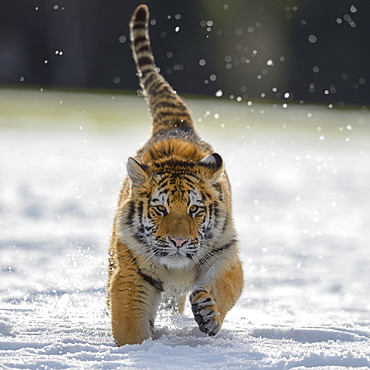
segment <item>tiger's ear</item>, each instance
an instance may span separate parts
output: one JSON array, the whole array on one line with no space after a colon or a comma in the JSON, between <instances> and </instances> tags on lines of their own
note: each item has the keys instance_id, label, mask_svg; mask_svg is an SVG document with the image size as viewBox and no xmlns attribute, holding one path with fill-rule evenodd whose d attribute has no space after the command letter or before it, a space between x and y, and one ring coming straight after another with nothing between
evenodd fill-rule
<instances>
[{"instance_id":1,"label":"tiger's ear","mask_svg":"<svg viewBox=\"0 0 370 370\"><path fill-rule=\"evenodd\" d=\"M148 175L146 171L147 166L139 163L138 161L131 157L129 157L128 160L127 165L127 169L128 175L132 182L132 186L135 187L139 187L148 179Z\"/></svg>"},{"instance_id":2,"label":"tiger's ear","mask_svg":"<svg viewBox=\"0 0 370 370\"><path fill-rule=\"evenodd\" d=\"M212 153L204 158L198 164L206 168L209 172L211 176L212 183L217 183L220 179L220 178L223 173L223 161L220 155L216 153Z\"/></svg>"}]
</instances>

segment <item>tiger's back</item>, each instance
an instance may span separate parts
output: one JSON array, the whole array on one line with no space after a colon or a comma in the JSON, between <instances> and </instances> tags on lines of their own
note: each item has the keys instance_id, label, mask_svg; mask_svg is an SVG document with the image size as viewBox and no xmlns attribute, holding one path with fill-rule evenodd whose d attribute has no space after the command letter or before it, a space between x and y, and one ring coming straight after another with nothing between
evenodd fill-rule
<instances>
[{"instance_id":1,"label":"tiger's back","mask_svg":"<svg viewBox=\"0 0 370 370\"><path fill-rule=\"evenodd\" d=\"M142 89L148 102L153 121L151 138L138 152L135 158L129 158L127 165L128 176L124 181L115 218L110 247L108 293L111 312L113 335L118 345L139 343L151 336L157 310L162 297L175 291L188 292L194 316L200 330L209 335L215 335L219 331L225 316L240 295L243 285L243 273L237 250L236 235L232 220L230 187L221 157L205 142L201 140L195 130L191 115L185 103L158 72L151 49L148 28L149 13L146 5L140 5L134 13L130 25L132 47ZM184 296L180 295L173 303L181 311L184 304Z\"/></svg>"}]
</instances>

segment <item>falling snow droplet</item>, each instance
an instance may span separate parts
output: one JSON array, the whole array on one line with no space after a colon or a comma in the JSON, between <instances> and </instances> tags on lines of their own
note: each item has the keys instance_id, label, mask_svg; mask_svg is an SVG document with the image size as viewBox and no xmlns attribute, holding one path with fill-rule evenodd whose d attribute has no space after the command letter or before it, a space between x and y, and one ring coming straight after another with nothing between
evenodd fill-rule
<instances>
[{"instance_id":1,"label":"falling snow droplet","mask_svg":"<svg viewBox=\"0 0 370 370\"><path fill-rule=\"evenodd\" d=\"M217 92L216 90L215 96L218 97L222 97L223 96L223 92L220 88Z\"/></svg>"},{"instance_id":2,"label":"falling snow droplet","mask_svg":"<svg viewBox=\"0 0 370 370\"><path fill-rule=\"evenodd\" d=\"M309 35L308 39L310 43L314 44L315 43L317 42L317 37L314 35Z\"/></svg>"}]
</instances>

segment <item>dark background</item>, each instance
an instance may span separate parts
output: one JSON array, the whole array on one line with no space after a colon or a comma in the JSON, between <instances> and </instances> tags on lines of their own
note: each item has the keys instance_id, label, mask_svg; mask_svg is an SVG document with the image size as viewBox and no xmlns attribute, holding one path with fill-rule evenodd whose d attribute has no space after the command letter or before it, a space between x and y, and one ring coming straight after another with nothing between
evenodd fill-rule
<instances>
[{"instance_id":1,"label":"dark background","mask_svg":"<svg viewBox=\"0 0 370 370\"><path fill-rule=\"evenodd\" d=\"M328 102L340 105L355 104L365 105L370 103L370 0L198 0L150 0L144 2L150 6L152 24L150 31L156 61L163 74L178 92L184 94L213 95L221 89L223 96L241 99L260 99L301 100L309 102ZM143 1L124 0L0 0L0 86L28 86L64 88L137 90L138 84L129 44L128 22L135 7Z\"/></svg>"}]
</instances>

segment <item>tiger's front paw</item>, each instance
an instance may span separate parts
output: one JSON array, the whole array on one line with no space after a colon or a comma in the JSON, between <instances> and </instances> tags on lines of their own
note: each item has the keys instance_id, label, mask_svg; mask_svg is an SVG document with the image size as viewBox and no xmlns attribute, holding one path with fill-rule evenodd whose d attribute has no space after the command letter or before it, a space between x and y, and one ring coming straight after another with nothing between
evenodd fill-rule
<instances>
[{"instance_id":1,"label":"tiger's front paw","mask_svg":"<svg viewBox=\"0 0 370 370\"><path fill-rule=\"evenodd\" d=\"M196 321L201 331L209 336L213 336L217 334L220 330L222 324L218 313L217 306L208 292L201 290L199 290L192 293L190 297L191 306L195 321Z\"/></svg>"}]
</instances>

